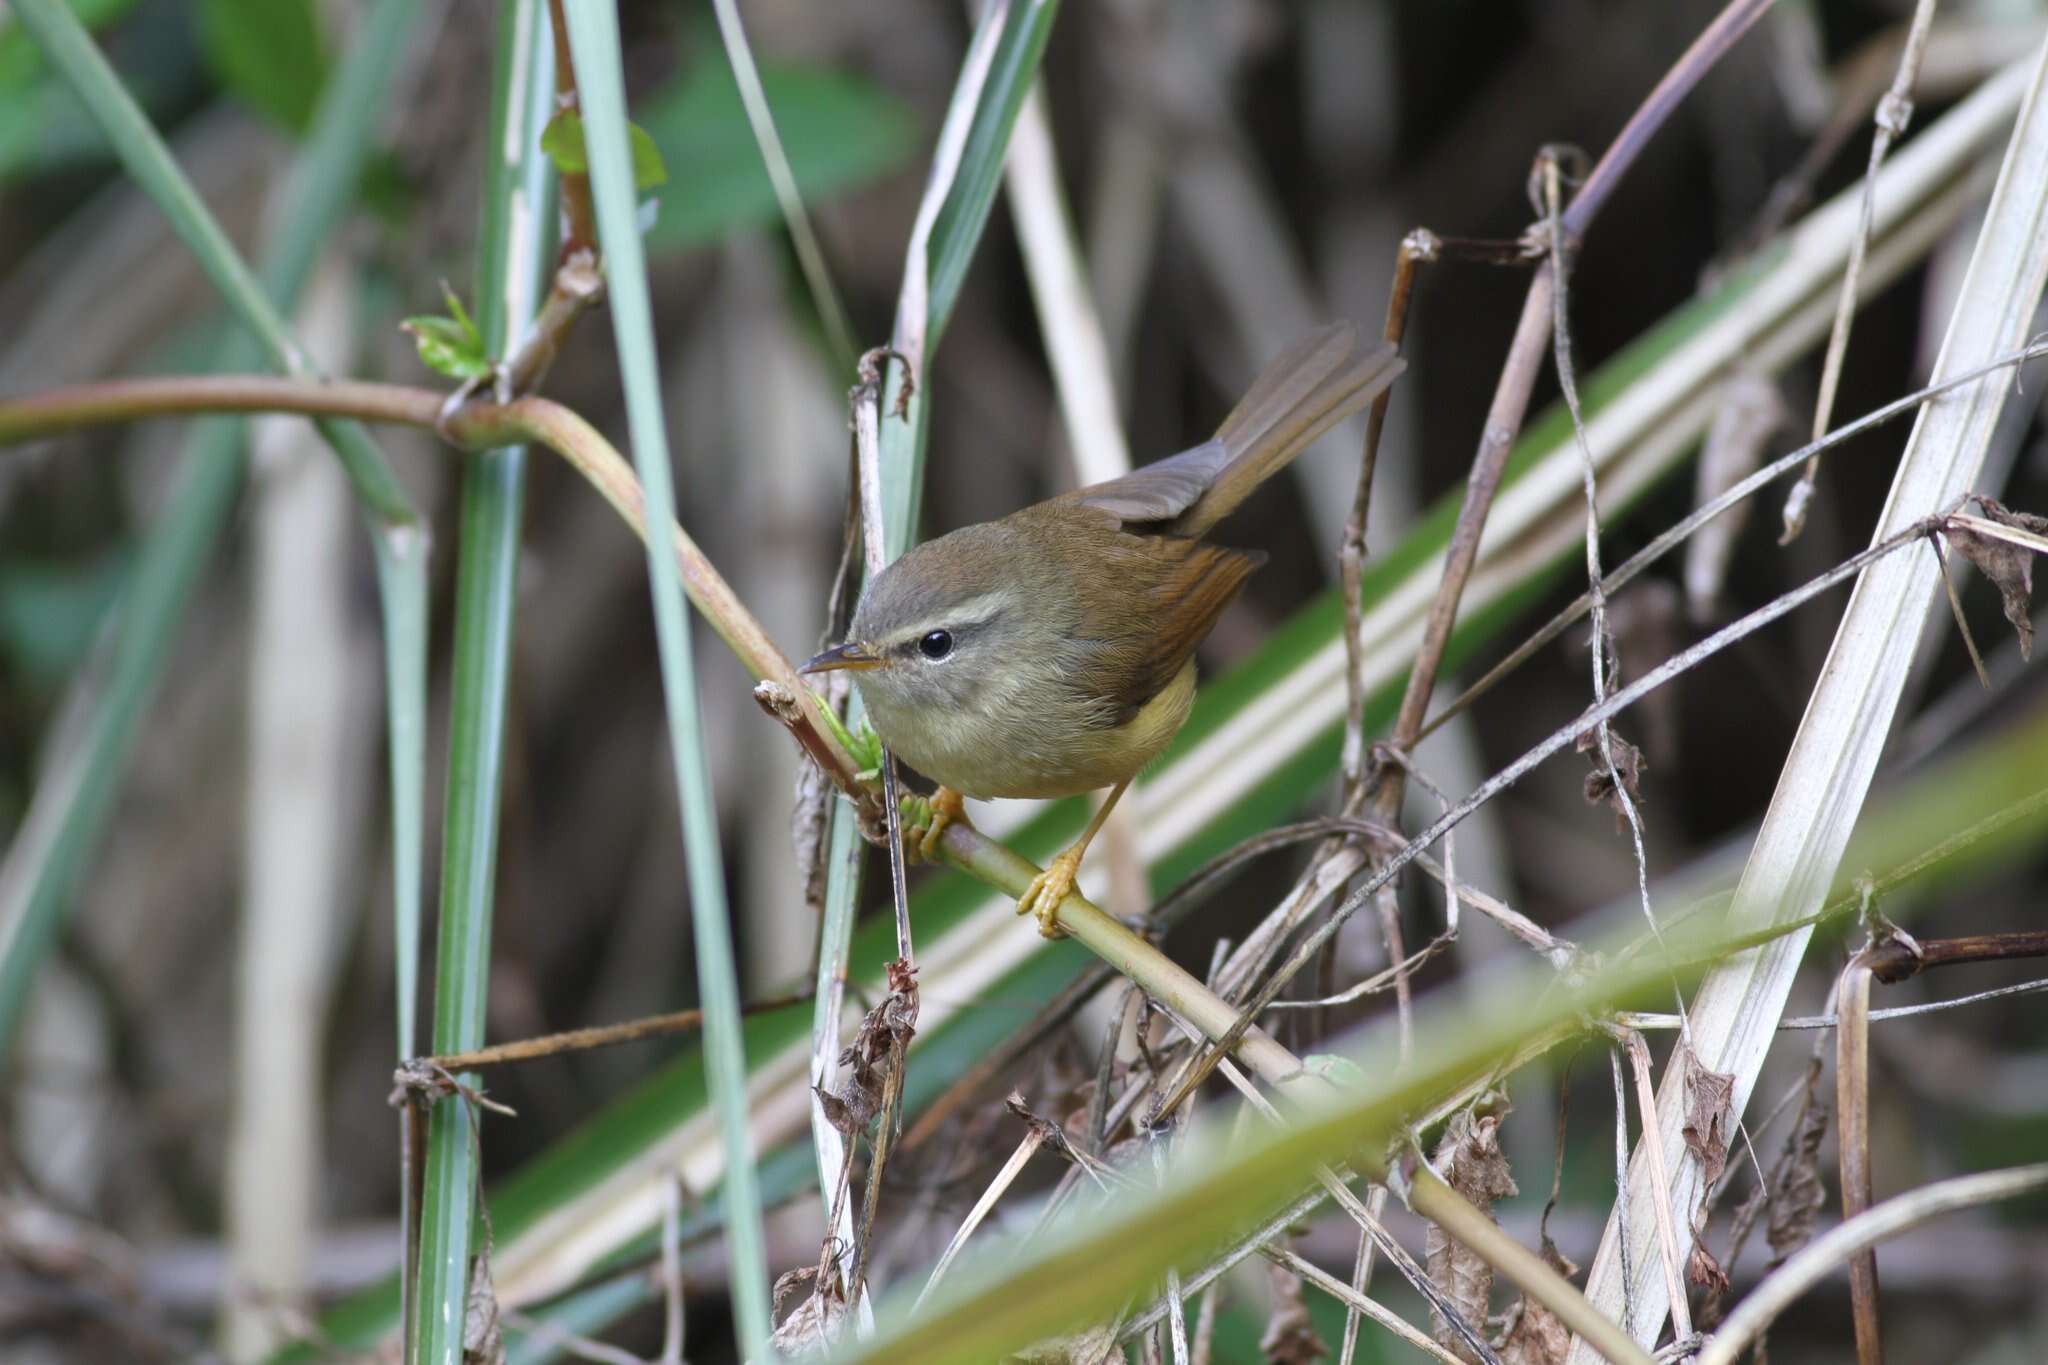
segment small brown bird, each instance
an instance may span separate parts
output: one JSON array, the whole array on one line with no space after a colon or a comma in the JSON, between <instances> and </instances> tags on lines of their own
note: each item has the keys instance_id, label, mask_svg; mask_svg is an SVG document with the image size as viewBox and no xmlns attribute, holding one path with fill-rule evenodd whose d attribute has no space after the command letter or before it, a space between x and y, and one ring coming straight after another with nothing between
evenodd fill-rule
<instances>
[{"instance_id":1,"label":"small brown bird","mask_svg":"<svg viewBox=\"0 0 2048 1365\"><path fill-rule=\"evenodd\" d=\"M1053 860L1018 902L1049 937L1090 842L1133 777L1165 748L1189 715L1195 688L1194 652L1264 555L1210 544L1202 537L1332 425L1371 402L1405 366L1389 345L1361 346L1355 327L1341 322L1314 333L1268 365L1209 442L1115 478L915 546L867 585L847 642L811 658L800 671L859 670L856 681L875 731L892 753L940 784L923 850L962 812L961 797L1057 798L1112 787L1079 840Z\"/></svg>"}]
</instances>

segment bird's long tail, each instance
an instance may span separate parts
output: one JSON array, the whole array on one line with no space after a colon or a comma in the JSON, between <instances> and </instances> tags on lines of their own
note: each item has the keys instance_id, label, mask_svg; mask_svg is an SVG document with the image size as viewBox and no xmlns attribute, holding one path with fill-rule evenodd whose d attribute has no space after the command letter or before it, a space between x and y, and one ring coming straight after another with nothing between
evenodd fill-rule
<instances>
[{"instance_id":1,"label":"bird's long tail","mask_svg":"<svg viewBox=\"0 0 2048 1365\"><path fill-rule=\"evenodd\" d=\"M1365 407L1397 378L1406 365L1390 344L1361 342L1356 326L1347 321L1332 324L1306 337L1268 365L1219 428L1214 439L1223 448L1224 460L1205 491L1167 528L1174 534L1198 537L1236 509L1261 483L1285 466L1336 423Z\"/></svg>"}]
</instances>

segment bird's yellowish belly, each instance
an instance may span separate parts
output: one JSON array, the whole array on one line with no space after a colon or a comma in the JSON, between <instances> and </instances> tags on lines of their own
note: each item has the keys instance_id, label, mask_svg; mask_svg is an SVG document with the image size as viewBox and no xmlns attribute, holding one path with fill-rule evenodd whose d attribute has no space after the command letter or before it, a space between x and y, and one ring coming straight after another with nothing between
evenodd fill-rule
<instances>
[{"instance_id":1,"label":"bird's yellowish belly","mask_svg":"<svg viewBox=\"0 0 2048 1365\"><path fill-rule=\"evenodd\" d=\"M916 724L892 723L886 704L873 710L876 731L898 756L924 775L971 797L1051 799L1107 788L1136 775L1166 747L1188 718L1195 691L1196 672L1192 660L1122 727L1100 728L1064 725L1054 717L1035 717L1016 726L989 726L983 718L922 715Z\"/></svg>"}]
</instances>

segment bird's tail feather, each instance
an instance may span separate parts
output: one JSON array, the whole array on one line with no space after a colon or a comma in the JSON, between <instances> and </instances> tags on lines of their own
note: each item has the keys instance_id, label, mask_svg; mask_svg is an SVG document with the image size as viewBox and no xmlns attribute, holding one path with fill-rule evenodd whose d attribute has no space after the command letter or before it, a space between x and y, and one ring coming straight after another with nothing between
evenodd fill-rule
<instances>
[{"instance_id":1,"label":"bird's tail feather","mask_svg":"<svg viewBox=\"0 0 2048 1365\"><path fill-rule=\"evenodd\" d=\"M1172 533L1197 537L1235 510L1260 484L1277 472L1335 424L1365 407L1402 372L1406 365L1390 344L1362 343L1355 325L1342 321L1315 332L1271 362L1224 421L1214 438L1227 453L1223 466L1203 494L1171 526Z\"/></svg>"}]
</instances>

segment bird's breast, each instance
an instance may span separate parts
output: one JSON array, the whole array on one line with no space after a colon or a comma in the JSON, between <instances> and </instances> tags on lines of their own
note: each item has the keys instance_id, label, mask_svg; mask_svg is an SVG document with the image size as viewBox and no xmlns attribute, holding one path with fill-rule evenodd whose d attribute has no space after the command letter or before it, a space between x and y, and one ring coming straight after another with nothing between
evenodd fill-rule
<instances>
[{"instance_id":1,"label":"bird's breast","mask_svg":"<svg viewBox=\"0 0 2048 1365\"><path fill-rule=\"evenodd\" d=\"M1104 725L1100 700L1074 693L1070 687L1045 686L1050 679L1013 675L1010 687L985 687L968 706L935 706L903 701L876 688L863 688L863 699L877 734L896 756L927 777L972 797L1053 799L1109 787L1136 775L1164 749L1188 718L1195 690L1195 667L1190 661L1169 684L1121 725Z\"/></svg>"}]
</instances>

